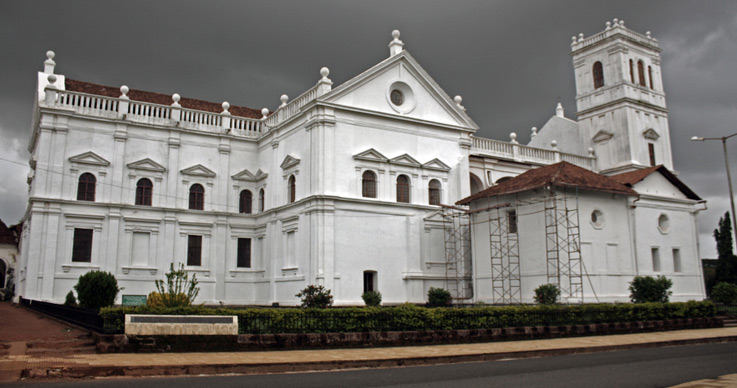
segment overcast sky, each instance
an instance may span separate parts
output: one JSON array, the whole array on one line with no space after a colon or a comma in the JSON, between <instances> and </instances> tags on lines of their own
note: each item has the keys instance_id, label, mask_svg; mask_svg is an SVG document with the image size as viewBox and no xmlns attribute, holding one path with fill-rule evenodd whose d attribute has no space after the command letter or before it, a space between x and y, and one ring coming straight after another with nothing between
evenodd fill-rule
<instances>
[{"instance_id":1,"label":"overcast sky","mask_svg":"<svg viewBox=\"0 0 737 388\"><path fill-rule=\"evenodd\" d=\"M561 100L567 117L575 118L575 93L570 51L571 36L582 33L587 37L603 30L605 22L619 17L628 28L643 33L649 31L659 40L675 167L681 179L708 202L708 210L699 214L702 258L716 256L711 232L729 205L723 154L719 142L690 142L691 135L720 137L737 131L737 2L733 1L423 1L160 1L0 1L0 218L7 224L16 223L26 211L28 146L36 73L42 69L47 49L56 51L56 72L70 78L115 86L126 85L133 88L252 107L275 109L283 92L294 98L317 82L320 68L327 65L335 87L387 57L392 29L399 29L406 48L450 96L461 94L468 113L481 127L477 135L506 141L510 132L517 132L522 143L528 142L531 126L541 127ZM737 174L737 137L729 143L733 172Z\"/></svg>"}]
</instances>

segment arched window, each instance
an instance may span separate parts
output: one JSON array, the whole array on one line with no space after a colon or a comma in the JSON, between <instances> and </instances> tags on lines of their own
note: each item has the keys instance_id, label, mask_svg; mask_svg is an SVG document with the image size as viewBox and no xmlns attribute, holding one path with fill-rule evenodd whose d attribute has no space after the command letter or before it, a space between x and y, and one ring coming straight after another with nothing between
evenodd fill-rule
<instances>
[{"instance_id":1,"label":"arched window","mask_svg":"<svg viewBox=\"0 0 737 388\"><path fill-rule=\"evenodd\" d=\"M594 89L599 88L604 86L604 77L603 66L601 62L598 61L594 63L593 67L593 71Z\"/></svg>"},{"instance_id":2,"label":"arched window","mask_svg":"<svg viewBox=\"0 0 737 388\"><path fill-rule=\"evenodd\" d=\"M634 68L634 63L632 59L630 59L629 62L629 69L631 81L633 83L635 83Z\"/></svg>"},{"instance_id":3,"label":"arched window","mask_svg":"<svg viewBox=\"0 0 737 388\"><path fill-rule=\"evenodd\" d=\"M639 85L644 86L646 86L645 74L644 69L644 63L640 60L639 60L637 65L638 69L639 81Z\"/></svg>"},{"instance_id":4,"label":"arched window","mask_svg":"<svg viewBox=\"0 0 737 388\"><path fill-rule=\"evenodd\" d=\"M136 189L135 205L152 206L152 191L153 185L151 181L146 178L142 178L137 182Z\"/></svg>"},{"instance_id":5,"label":"arched window","mask_svg":"<svg viewBox=\"0 0 737 388\"><path fill-rule=\"evenodd\" d=\"M376 176L373 171L367 170L362 175L362 197L372 198L376 198Z\"/></svg>"},{"instance_id":6,"label":"arched window","mask_svg":"<svg viewBox=\"0 0 737 388\"><path fill-rule=\"evenodd\" d=\"M189 194L189 209L198 210L204 210L204 197L205 191L203 187L199 184L194 184L190 187Z\"/></svg>"},{"instance_id":7,"label":"arched window","mask_svg":"<svg viewBox=\"0 0 737 388\"><path fill-rule=\"evenodd\" d=\"M648 66L648 73L649 85L650 89L654 89L653 84L653 78L652 67L650 66Z\"/></svg>"},{"instance_id":8,"label":"arched window","mask_svg":"<svg viewBox=\"0 0 737 388\"><path fill-rule=\"evenodd\" d=\"M296 198L296 179L294 175L291 175L288 180L288 193L289 201L290 203L295 202Z\"/></svg>"},{"instance_id":9,"label":"arched window","mask_svg":"<svg viewBox=\"0 0 737 388\"><path fill-rule=\"evenodd\" d=\"M398 175L396 182L396 202L410 203L410 185L409 178L405 175Z\"/></svg>"},{"instance_id":10,"label":"arched window","mask_svg":"<svg viewBox=\"0 0 737 388\"><path fill-rule=\"evenodd\" d=\"M90 173L84 173L79 177L78 186L77 200L88 201L95 201L96 179L94 175Z\"/></svg>"},{"instance_id":11,"label":"arched window","mask_svg":"<svg viewBox=\"0 0 737 388\"><path fill-rule=\"evenodd\" d=\"M441 201L441 186L440 182L436 179L432 179L429 183L429 205L440 205Z\"/></svg>"},{"instance_id":12,"label":"arched window","mask_svg":"<svg viewBox=\"0 0 737 388\"><path fill-rule=\"evenodd\" d=\"M259 190L259 212L263 212L265 209L265 193L263 188Z\"/></svg>"},{"instance_id":13,"label":"arched window","mask_svg":"<svg viewBox=\"0 0 737 388\"><path fill-rule=\"evenodd\" d=\"M243 190L240 192L239 203L239 213L252 214L252 193L248 190Z\"/></svg>"}]
</instances>

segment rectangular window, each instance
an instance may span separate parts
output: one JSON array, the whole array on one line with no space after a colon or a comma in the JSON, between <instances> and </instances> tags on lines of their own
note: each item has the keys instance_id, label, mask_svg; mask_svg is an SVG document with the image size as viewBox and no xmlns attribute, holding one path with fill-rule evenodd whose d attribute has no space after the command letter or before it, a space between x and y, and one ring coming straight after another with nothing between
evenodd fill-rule
<instances>
[{"instance_id":1,"label":"rectangular window","mask_svg":"<svg viewBox=\"0 0 737 388\"><path fill-rule=\"evenodd\" d=\"M513 234L518 232L516 210L512 210L507 212L508 229L508 233L512 233Z\"/></svg>"},{"instance_id":2,"label":"rectangular window","mask_svg":"<svg viewBox=\"0 0 737 388\"><path fill-rule=\"evenodd\" d=\"M680 249L675 248L672 250L673 256L674 268L674 272L678 273L682 272L682 266L681 262Z\"/></svg>"},{"instance_id":3,"label":"rectangular window","mask_svg":"<svg viewBox=\"0 0 737 388\"><path fill-rule=\"evenodd\" d=\"M251 238L238 238L237 255L237 268L251 268Z\"/></svg>"},{"instance_id":4,"label":"rectangular window","mask_svg":"<svg viewBox=\"0 0 737 388\"><path fill-rule=\"evenodd\" d=\"M74 228L72 262L91 262L93 229L88 229Z\"/></svg>"},{"instance_id":5,"label":"rectangular window","mask_svg":"<svg viewBox=\"0 0 737 388\"><path fill-rule=\"evenodd\" d=\"M150 245L150 238L151 234L148 232L132 232L131 262L132 266L145 267L149 265Z\"/></svg>"},{"instance_id":6,"label":"rectangular window","mask_svg":"<svg viewBox=\"0 0 737 388\"><path fill-rule=\"evenodd\" d=\"M659 248L651 248L652 261L653 269L654 272L660 272L661 270Z\"/></svg>"},{"instance_id":7,"label":"rectangular window","mask_svg":"<svg viewBox=\"0 0 737 388\"><path fill-rule=\"evenodd\" d=\"M201 266L202 246L202 236L196 235L189 235L188 238L187 263L187 266Z\"/></svg>"},{"instance_id":8,"label":"rectangular window","mask_svg":"<svg viewBox=\"0 0 737 388\"><path fill-rule=\"evenodd\" d=\"M656 164L655 154L654 145L653 143L648 143L648 148L649 156L650 166L655 166Z\"/></svg>"},{"instance_id":9,"label":"rectangular window","mask_svg":"<svg viewBox=\"0 0 737 388\"><path fill-rule=\"evenodd\" d=\"M364 283L363 291L364 293L370 291L375 291L375 285L374 283L376 272L370 271L364 271L363 276L363 285Z\"/></svg>"},{"instance_id":10,"label":"rectangular window","mask_svg":"<svg viewBox=\"0 0 737 388\"><path fill-rule=\"evenodd\" d=\"M285 261L286 268L296 268L297 266L296 254L295 239L295 231L291 231L286 233L286 251L287 257Z\"/></svg>"}]
</instances>

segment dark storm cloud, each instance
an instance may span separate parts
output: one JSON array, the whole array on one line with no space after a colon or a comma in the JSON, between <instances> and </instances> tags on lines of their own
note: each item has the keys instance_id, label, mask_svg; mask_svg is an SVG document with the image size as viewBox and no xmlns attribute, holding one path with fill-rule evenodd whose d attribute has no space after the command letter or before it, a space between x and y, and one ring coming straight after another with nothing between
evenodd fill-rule
<instances>
[{"instance_id":1,"label":"dark storm cloud","mask_svg":"<svg viewBox=\"0 0 737 388\"><path fill-rule=\"evenodd\" d=\"M319 69L327 65L337 86L387 57L391 30L400 28L405 47L451 96L461 94L469 114L482 127L477 135L505 140L514 131L526 143L532 126L541 127L553 113L557 101L563 102L568 117L575 118L575 93L569 48L570 37L581 32L589 36L602 30L606 21L616 17L625 20L626 26L640 32L650 31L660 41L675 167L681 178L703 197L710 199L709 210L699 214L704 256L714 255L709 233L729 205L720 143L690 143L690 135L722 136L736 131L737 78L734 74L737 52L737 2L720 1L330 1L117 1L7 1L0 2L0 75L0 129L2 158L25 162L36 74L42 68L46 50L56 51L57 72L71 78L117 86L125 84L129 87L254 107L275 109L283 92L294 98L319 80ZM27 168L0 160L0 218L12 224L22 216L25 206ZM737 144L732 142L729 149L737 161Z\"/></svg>"}]
</instances>

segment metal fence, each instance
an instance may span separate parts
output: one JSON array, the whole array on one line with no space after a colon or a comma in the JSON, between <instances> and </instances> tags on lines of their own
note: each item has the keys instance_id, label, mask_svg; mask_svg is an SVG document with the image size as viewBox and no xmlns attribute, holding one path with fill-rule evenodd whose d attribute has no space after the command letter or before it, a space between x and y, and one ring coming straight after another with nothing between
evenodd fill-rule
<instances>
[{"instance_id":1,"label":"metal fence","mask_svg":"<svg viewBox=\"0 0 737 388\"><path fill-rule=\"evenodd\" d=\"M717 315L728 316L733 316L737 317L737 304L731 304L727 305L721 304L716 305L717 311Z\"/></svg>"},{"instance_id":2,"label":"metal fence","mask_svg":"<svg viewBox=\"0 0 737 388\"><path fill-rule=\"evenodd\" d=\"M78 307L74 307L33 300L20 298L21 305L30 309L73 324L98 333L103 333L103 326L104 322L98 310Z\"/></svg>"}]
</instances>

